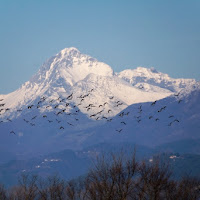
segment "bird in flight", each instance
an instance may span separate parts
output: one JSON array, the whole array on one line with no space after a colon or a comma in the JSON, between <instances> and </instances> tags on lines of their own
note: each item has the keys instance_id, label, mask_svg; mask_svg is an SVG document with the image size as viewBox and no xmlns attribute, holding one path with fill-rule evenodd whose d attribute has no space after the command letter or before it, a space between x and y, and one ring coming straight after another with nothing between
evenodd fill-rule
<instances>
[{"instance_id":1,"label":"bird in flight","mask_svg":"<svg viewBox=\"0 0 200 200\"><path fill-rule=\"evenodd\" d=\"M15 135L17 134L13 131L11 131L10 134L15 134Z\"/></svg>"},{"instance_id":2,"label":"bird in flight","mask_svg":"<svg viewBox=\"0 0 200 200\"><path fill-rule=\"evenodd\" d=\"M68 122L67 123L71 126L72 126L74 125Z\"/></svg>"},{"instance_id":3,"label":"bird in flight","mask_svg":"<svg viewBox=\"0 0 200 200\"><path fill-rule=\"evenodd\" d=\"M180 92L176 94L173 95L175 96L179 96Z\"/></svg>"},{"instance_id":4,"label":"bird in flight","mask_svg":"<svg viewBox=\"0 0 200 200\"><path fill-rule=\"evenodd\" d=\"M175 119L174 122L181 122L177 119Z\"/></svg>"},{"instance_id":5,"label":"bird in flight","mask_svg":"<svg viewBox=\"0 0 200 200\"><path fill-rule=\"evenodd\" d=\"M30 105L29 107L28 105L28 109L30 109L35 105Z\"/></svg>"},{"instance_id":6,"label":"bird in flight","mask_svg":"<svg viewBox=\"0 0 200 200\"><path fill-rule=\"evenodd\" d=\"M124 116L124 112L123 112L118 115L121 117L123 117Z\"/></svg>"},{"instance_id":7,"label":"bird in flight","mask_svg":"<svg viewBox=\"0 0 200 200\"><path fill-rule=\"evenodd\" d=\"M6 119L10 122L11 122L13 121L8 118Z\"/></svg>"},{"instance_id":8,"label":"bird in flight","mask_svg":"<svg viewBox=\"0 0 200 200\"><path fill-rule=\"evenodd\" d=\"M122 130L122 129L117 130L119 129L115 130L120 133Z\"/></svg>"},{"instance_id":9,"label":"bird in flight","mask_svg":"<svg viewBox=\"0 0 200 200\"><path fill-rule=\"evenodd\" d=\"M56 108L54 109L58 108L59 104L53 107Z\"/></svg>"},{"instance_id":10,"label":"bird in flight","mask_svg":"<svg viewBox=\"0 0 200 200\"><path fill-rule=\"evenodd\" d=\"M62 121L57 119L55 120L59 123Z\"/></svg>"},{"instance_id":11,"label":"bird in flight","mask_svg":"<svg viewBox=\"0 0 200 200\"><path fill-rule=\"evenodd\" d=\"M29 121L25 119L23 119L27 124Z\"/></svg>"},{"instance_id":12,"label":"bird in flight","mask_svg":"<svg viewBox=\"0 0 200 200\"><path fill-rule=\"evenodd\" d=\"M183 100L180 99L178 102L180 104Z\"/></svg>"},{"instance_id":13,"label":"bird in flight","mask_svg":"<svg viewBox=\"0 0 200 200\"><path fill-rule=\"evenodd\" d=\"M73 96L72 97L73 94L73 93L66 98L69 100L71 100Z\"/></svg>"},{"instance_id":14,"label":"bird in flight","mask_svg":"<svg viewBox=\"0 0 200 200\"><path fill-rule=\"evenodd\" d=\"M151 103L151 106L155 105L157 101L153 101L155 102Z\"/></svg>"},{"instance_id":15,"label":"bird in flight","mask_svg":"<svg viewBox=\"0 0 200 200\"><path fill-rule=\"evenodd\" d=\"M139 89L144 89L144 87L143 86L139 86Z\"/></svg>"}]
</instances>

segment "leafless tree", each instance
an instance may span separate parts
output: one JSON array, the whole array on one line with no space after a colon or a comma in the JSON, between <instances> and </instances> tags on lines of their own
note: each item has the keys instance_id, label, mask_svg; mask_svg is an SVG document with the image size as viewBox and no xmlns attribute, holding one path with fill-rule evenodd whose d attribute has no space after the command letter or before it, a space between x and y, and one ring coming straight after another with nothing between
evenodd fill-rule
<instances>
[{"instance_id":1,"label":"leafless tree","mask_svg":"<svg viewBox=\"0 0 200 200\"><path fill-rule=\"evenodd\" d=\"M177 189L175 194L177 198L177 199L181 199L194 200L200 199L200 180L197 179L192 177L186 176L185 175L177 184Z\"/></svg>"},{"instance_id":2,"label":"leafless tree","mask_svg":"<svg viewBox=\"0 0 200 200\"><path fill-rule=\"evenodd\" d=\"M64 180L63 180L56 176L51 176L53 177L49 177L47 181L48 185L47 185L50 198L50 200L63 200L67 199L64 197L66 196L65 193L65 184Z\"/></svg>"},{"instance_id":3,"label":"leafless tree","mask_svg":"<svg viewBox=\"0 0 200 200\"><path fill-rule=\"evenodd\" d=\"M85 186L87 185L85 180L86 180L85 177L81 177L75 180L72 180L68 182L67 181L66 188L66 194L67 200L84 200L88 199L86 197L86 193Z\"/></svg>"},{"instance_id":4,"label":"leafless tree","mask_svg":"<svg viewBox=\"0 0 200 200\"><path fill-rule=\"evenodd\" d=\"M97 162L94 168L90 170L87 176L85 181L85 185L86 195L87 199L95 200L96 199L108 200L117 199L115 200L122 199L127 199L132 196L133 200L133 195L135 188L137 176L138 165L135 158L135 152L131 158L127 159L123 153L121 153L117 156L113 153L109 161L103 156L97 159Z\"/></svg>"},{"instance_id":5,"label":"leafless tree","mask_svg":"<svg viewBox=\"0 0 200 200\"><path fill-rule=\"evenodd\" d=\"M97 157L94 167L89 170L88 174L83 177L66 182L57 176L52 176L45 179L38 179L37 176L25 175L20 176L18 186L13 187L8 193L2 184L0 186L0 200L77 200L196 200L200 199L200 180L198 179L187 176L178 181L172 179L172 173L169 164L158 158L154 158L153 162L141 161L143 162L136 161L135 151L129 156L123 151L118 154L111 154L111 156L106 156L104 155Z\"/></svg>"},{"instance_id":6,"label":"leafless tree","mask_svg":"<svg viewBox=\"0 0 200 200\"><path fill-rule=\"evenodd\" d=\"M163 162L161 162L158 158L151 162L151 163L143 161L140 165L139 170L139 175L140 179L137 186L138 187L137 192L138 190L138 199L142 199L157 200L164 199L164 194L167 189L171 186L171 180L170 180L172 172L169 168L169 165Z\"/></svg>"},{"instance_id":7,"label":"leafless tree","mask_svg":"<svg viewBox=\"0 0 200 200\"><path fill-rule=\"evenodd\" d=\"M10 192L10 196L9 199L12 200L32 200L36 199L37 195L37 190L38 190L36 182L37 180L37 176L33 175L32 176L27 174L22 174L19 178L19 185L15 187L12 188Z\"/></svg>"},{"instance_id":8,"label":"leafless tree","mask_svg":"<svg viewBox=\"0 0 200 200\"><path fill-rule=\"evenodd\" d=\"M5 185L0 184L0 199L3 200L7 200L7 192L4 186Z\"/></svg>"},{"instance_id":9,"label":"leafless tree","mask_svg":"<svg viewBox=\"0 0 200 200\"><path fill-rule=\"evenodd\" d=\"M46 179L44 179L40 178L40 180L39 178L37 183L38 187L38 197L39 195L38 199L41 200L49 200L49 193L48 188L47 184L48 186Z\"/></svg>"}]
</instances>

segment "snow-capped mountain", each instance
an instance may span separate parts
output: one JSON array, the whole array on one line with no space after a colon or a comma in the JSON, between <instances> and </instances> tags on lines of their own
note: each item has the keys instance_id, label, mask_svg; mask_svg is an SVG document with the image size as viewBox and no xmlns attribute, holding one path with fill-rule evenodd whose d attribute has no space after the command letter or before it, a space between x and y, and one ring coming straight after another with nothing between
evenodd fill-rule
<instances>
[{"instance_id":1,"label":"snow-capped mountain","mask_svg":"<svg viewBox=\"0 0 200 200\"><path fill-rule=\"evenodd\" d=\"M172 92L159 87L151 89L147 92L132 86L132 85L123 80L120 76L115 75L111 67L104 63L100 62L89 56L81 53L75 48L66 48L51 58L41 67L36 75L34 75L32 79L24 84L21 88L14 92L0 97L5 100L7 107L14 110L20 109L26 107L30 104L35 104L38 99L44 96L54 99L55 98L67 98L72 92L74 97L72 100L74 104L78 105L80 98L78 99L81 95L88 94L89 91L93 90L93 97L89 95L90 102L98 105L107 102L108 110L112 108L112 103L109 98L115 95L115 99L123 103L123 105L115 109L114 115L127 106L135 103L153 101L163 98L172 94ZM82 107L79 107L83 113L86 113ZM42 111L41 107L39 111Z\"/></svg>"},{"instance_id":2,"label":"snow-capped mountain","mask_svg":"<svg viewBox=\"0 0 200 200\"><path fill-rule=\"evenodd\" d=\"M95 59L89 56L82 54L75 48L66 48L56 55L52 57L43 64L36 75L33 76L31 80L27 82L18 90L8 95L3 96L2 98L8 99L8 103L10 107L20 106L32 101L38 97L45 95L52 96L60 94L65 93L69 94L72 89L73 85L79 81L83 80L86 76L92 73L97 74L103 76L112 76L113 74L111 67L101 62L99 62Z\"/></svg>"},{"instance_id":3,"label":"snow-capped mountain","mask_svg":"<svg viewBox=\"0 0 200 200\"><path fill-rule=\"evenodd\" d=\"M200 94L199 90L200 86L199 82L191 79L172 79L168 75L158 72L154 69L138 68L134 70L128 70L118 73L114 73L111 67L87 55L83 54L75 48L66 48L51 58L41 67L36 75L17 90L7 95L0 95L0 150L10 154L27 155L58 151L66 149L77 149L104 141L109 142L129 141L149 145L155 145L184 138L198 138L199 127L197 123L200 117L198 113L199 107L197 104ZM190 129L194 131L191 136L187 133Z\"/></svg>"},{"instance_id":4,"label":"snow-capped mountain","mask_svg":"<svg viewBox=\"0 0 200 200\"><path fill-rule=\"evenodd\" d=\"M177 92L178 92L187 88L190 89L194 89L198 86L200 85L199 82L198 82L193 79L176 79L170 78L168 74L166 74L159 72L154 68L149 68L139 67L135 69L128 69L118 73L118 76L134 86L139 88L145 91L162 91L161 88L164 91Z\"/></svg>"},{"instance_id":5,"label":"snow-capped mountain","mask_svg":"<svg viewBox=\"0 0 200 200\"><path fill-rule=\"evenodd\" d=\"M95 74L103 76L111 76L113 75L113 71L110 66L104 63L100 62L93 58L87 55L83 54L81 54L79 50L75 48L68 48L64 49L56 55L51 58L42 66L37 74L32 78L30 82L33 83L40 84L47 86L60 86L60 84L63 80L66 84L67 85L72 86L77 82L84 79L88 74Z\"/></svg>"}]
</instances>

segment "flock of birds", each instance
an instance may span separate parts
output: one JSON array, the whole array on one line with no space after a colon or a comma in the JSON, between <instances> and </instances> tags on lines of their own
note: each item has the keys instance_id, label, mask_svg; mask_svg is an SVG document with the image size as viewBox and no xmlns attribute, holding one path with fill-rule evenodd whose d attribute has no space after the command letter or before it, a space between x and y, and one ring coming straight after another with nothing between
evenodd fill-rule
<instances>
[{"instance_id":1,"label":"flock of birds","mask_svg":"<svg viewBox=\"0 0 200 200\"><path fill-rule=\"evenodd\" d=\"M143 110L142 105L139 105L138 110L138 115L136 115L134 116L138 124L140 124L142 121L142 116ZM169 127L173 125L171 124L178 123L181 121L179 120L173 115L169 115L168 118L171 121L168 124ZM147 118L150 120L154 120L156 122L160 121L160 118L155 115L156 116L152 115L148 115ZM167 108L166 104L165 106L161 107L155 111L157 112L155 113L160 113L166 110ZM129 115L130 111L126 112L126 114L123 110L118 116L122 118L125 116ZM149 103L150 107L155 107L155 106L157 103L157 101L156 101ZM120 133L123 129L122 127L118 129L115 130ZM128 122L122 121L121 120L121 124L126 125L127 123ZM178 103L179 105L182 101L180 98L178 101ZM178 97L180 93L173 95L176 97Z\"/></svg>"},{"instance_id":2,"label":"flock of birds","mask_svg":"<svg viewBox=\"0 0 200 200\"><path fill-rule=\"evenodd\" d=\"M101 120L105 120L112 123L113 118L109 116L113 116L112 111L108 105L112 103L112 108L121 107L124 103L118 100L113 96L109 97L109 101L98 105L95 105L87 100L87 97L93 93L94 89L91 89L87 94L83 94L77 97L72 93L65 98L59 97L54 98L48 97L42 97L38 100L36 104L29 105L24 109L19 109L15 111L19 112L23 112L25 110L32 111L35 109L40 110L38 109L43 109L43 111L36 115L33 115L29 118L23 118L24 123L28 124L32 127L36 126L36 119L40 117L45 120L50 124L58 124L58 129L63 131L66 127L66 125L71 126L76 126L79 122L80 118L78 116L81 109L88 113L88 117L95 121ZM6 103L4 103L4 99L0 99L0 118L1 116L5 119L0 121L0 124L6 122L13 122L9 117L5 118L4 115L12 109L5 107ZM116 129L116 132L121 133L123 130L123 126L127 126L127 121L123 118L129 115L131 111L121 111L117 116L120 120L120 127ZM143 109L141 104L137 109L137 115L134 115L135 120L139 125L142 121L142 117ZM170 121L168 126L172 126L172 124L181 122L173 115L169 115L168 117ZM153 115L149 115L148 118L149 120L160 121L159 117L154 117ZM166 104L165 106L159 108L156 112L159 113L164 112L167 108ZM155 107L158 101L150 102L150 107ZM73 102L74 98L80 99L79 101L76 106ZM11 130L10 133L16 135L15 130ZM53 111L55 117L50 116L47 114L51 113L51 115ZM65 118L65 116L71 116L71 120ZM180 96L180 92L174 95L176 97ZM182 100L180 98L177 103L180 104Z\"/></svg>"}]
</instances>

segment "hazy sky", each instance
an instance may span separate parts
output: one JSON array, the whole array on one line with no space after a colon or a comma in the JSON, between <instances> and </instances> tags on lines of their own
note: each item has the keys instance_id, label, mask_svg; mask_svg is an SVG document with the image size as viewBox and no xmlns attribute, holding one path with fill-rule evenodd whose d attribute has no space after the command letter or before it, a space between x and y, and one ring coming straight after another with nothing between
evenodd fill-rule
<instances>
[{"instance_id":1,"label":"hazy sky","mask_svg":"<svg viewBox=\"0 0 200 200\"><path fill-rule=\"evenodd\" d=\"M178 78L193 78L200 80L200 0L159 0L155 1L131 0L65 0L0 0L0 86L0 94L5 94L13 91L19 88L24 82L29 80L38 70L44 61L64 48L73 46L79 49L83 53L88 54L108 64L117 72L121 71L128 68L136 68L137 66L154 67L161 72L168 73L171 77Z\"/></svg>"}]
</instances>

